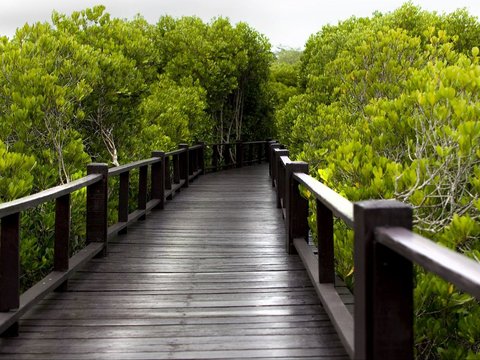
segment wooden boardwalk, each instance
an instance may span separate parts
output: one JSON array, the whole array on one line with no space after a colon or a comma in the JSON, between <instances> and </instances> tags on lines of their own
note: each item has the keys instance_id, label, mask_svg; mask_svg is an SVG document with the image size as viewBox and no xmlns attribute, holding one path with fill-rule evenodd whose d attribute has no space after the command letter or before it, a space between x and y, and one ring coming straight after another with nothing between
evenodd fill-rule
<instances>
[{"instance_id":1,"label":"wooden boardwalk","mask_svg":"<svg viewBox=\"0 0 480 360\"><path fill-rule=\"evenodd\" d=\"M20 320L20 337L0 339L0 359L268 359L272 358L295 359L348 359L345 351L321 305L299 258L285 254L285 234L281 211L275 208L275 197L265 164L215 173L201 177L167 203L165 209L149 214L146 221L138 222L129 228L128 234L119 236L110 243L108 258L93 260L70 280L68 292L51 294Z\"/></svg>"}]
</instances>

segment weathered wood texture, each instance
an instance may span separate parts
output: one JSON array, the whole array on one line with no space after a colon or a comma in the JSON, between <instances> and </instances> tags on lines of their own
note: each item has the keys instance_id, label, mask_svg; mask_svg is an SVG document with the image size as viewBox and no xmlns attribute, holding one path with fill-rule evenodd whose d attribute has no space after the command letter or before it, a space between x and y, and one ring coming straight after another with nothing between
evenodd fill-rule
<instances>
[{"instance_id":1,"label":"weathered wood texture","mask_svg":"<svg viewBox=\"0 0 480 360\"><path fill-rule=\"evenodd\" d=\"M345 351L318 299L303 265L297 255L285 255L285 231L280 209L276 209L276 196L270 185L266 164L210 174L190 183L191 188L176 195L173 201L166 203L165 210L151 212L146 221L132 225L127 233L111 240L108 257L94 259L70 280L67 292L51 294L20 320L20 337L0 339L0 359L261 359L348 359Z\"/></svg>"}]
</instances>

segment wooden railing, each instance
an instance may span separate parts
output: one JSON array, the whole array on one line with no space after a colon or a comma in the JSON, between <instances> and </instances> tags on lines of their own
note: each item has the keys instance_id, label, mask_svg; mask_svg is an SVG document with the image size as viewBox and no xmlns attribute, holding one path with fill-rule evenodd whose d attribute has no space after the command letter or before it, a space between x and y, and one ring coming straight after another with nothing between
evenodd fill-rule
<instances>
[{"instance_id":1,"label":"wooden railing","mask_svg":"<svg viewBox=\"0 0 480 360\"><path fill-rule=\"evenodd\" d=\"M129 225L138 220L144 220L151 209L163 209L165 201L173 198L174 194L189 186L190 182L205 171L205 148L234 147L236 159L231 163L236 167L263 161L268 148L266 140L256 142L206 145L200 144L192 146L180 144L178 149L170 152L154 151L151 158L111 168L102 163L92 163L87 166L87 176L75 181L9 202L0 204L1 231L0 236L0 333L4 336L15 336L18 332L18 320L47 294L55 290L66 291L68 278L84 264L94 257L107 255L108 247L108 240L120 233L126 233ZM20 295L20 213L51 200L56 200L55 214L54 265L51 273ZM70 258L70 251L71 193L86 187L86 246ZM108 179L119 176L118 207L118 222L108 227ZM138 171L136 209L130 212L130 175L132 171ZM216 171L223 168L213 157L208 169ZM262 148L254 156L253 147Z\"/></svg>"},{"instance_id":2,"label":"wooden railing","mask_svg":"<svg viewBox=\"0 0 480 360\"><path fill-rule=\"evenodd\" d=\"M394 200L374 200L352 203L308 174L308 163L290 160L288 149L275 142L270 142L269 160L272 183L277 189L277 206L283 210L287 232L286 249L288 253L298 252L307 270L318 295L351 359L373 360L394 359L404 360L413 359L413 263L418 265L450 282L480 300L480 264L467 257L412 232L412 207ZM354 292L355 300L354 317L350 314L335 289L333 217L340 219L354 231L354 261L355 277ZM306 187L315 199L316 223L318 238L318 259L313 253L306 241L309 231L307 220L309 203L300 193L299 186Z\"/></svg>"}]
</instances>

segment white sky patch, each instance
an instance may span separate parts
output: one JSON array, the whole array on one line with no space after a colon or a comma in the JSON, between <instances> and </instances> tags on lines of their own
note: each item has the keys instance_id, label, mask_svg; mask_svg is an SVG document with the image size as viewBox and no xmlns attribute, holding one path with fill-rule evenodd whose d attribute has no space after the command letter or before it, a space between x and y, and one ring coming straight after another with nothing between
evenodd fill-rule
<instances>
[{"instance_id":1,"label":"white sky patch","mask_svg":"<svg viewBox=\"0 0 480 360\"><path fill-rule=\"evenodd\" d=\"M309 36L319 31L324 24L335 24L354 15L358 17L369 16L375 11L390 12L401 6L405 2L401 0L335 0L331 1L313 0L155 0L84 0L80 1L68 0L0 0L0 35L12 36L17 28L26 23L49 21L53 10L68 14L75 10L79 10L99 4L105 5L109 13L114 17L127 18L140 14L151 23L156 23L161 16L167 14L175 17L196 15L206 21L219 16L227 17L234 23L241 21L246 22L260 32L266 35L274 46L282 45L297 48L302 48ZM480 16L480 0L418 0L413 3L419 5L425 10L436 11L440 13L451 12L459 8L467 8L471 15Z\"/></svg>"}]
</instances>

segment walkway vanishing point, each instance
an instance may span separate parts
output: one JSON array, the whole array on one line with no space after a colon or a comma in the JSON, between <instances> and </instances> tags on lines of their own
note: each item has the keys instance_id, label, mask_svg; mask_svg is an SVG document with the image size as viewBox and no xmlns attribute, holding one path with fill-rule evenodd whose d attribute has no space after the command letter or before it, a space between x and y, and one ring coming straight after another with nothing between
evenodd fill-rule
<instances>
[{"instance_id":1,"label":"walkway vanishing point","mask_svg":"<svg viewBox=\"0 0 480 360\"><path fill-rule=\"evenodd\" d=\"M285 229L280 210L275 208L275 193L271 186L266 164L208 174L198 178L166 204L165 209L148 214L146 221L137 222L128 229L128 234L120 235L109 242L108 257L92 260L69 280L68 292L52 292L21 319L19 337L0 339L0 359L307 359L348 359L345 351L318 299L299 257L285 254Z\"/></svg>"}]
</instances>

